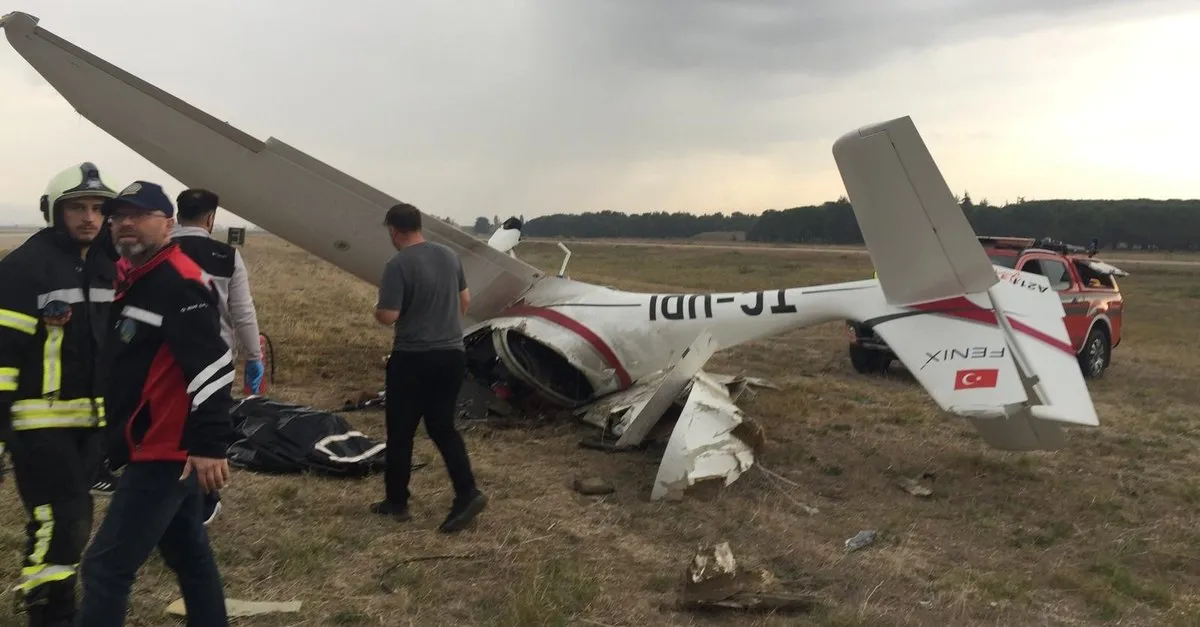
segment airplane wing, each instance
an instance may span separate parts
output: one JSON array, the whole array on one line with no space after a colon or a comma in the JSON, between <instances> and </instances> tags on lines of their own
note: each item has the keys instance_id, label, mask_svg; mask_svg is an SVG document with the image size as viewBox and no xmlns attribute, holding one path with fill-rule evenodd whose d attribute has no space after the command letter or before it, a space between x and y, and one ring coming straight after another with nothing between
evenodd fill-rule
<instances>
[{"instance_id":1,"label":"airplane wing","mask_svg":"<svg viewBox=\"0 0 1200 627\"><path fill-rule=\"evenodd\" d=\"M213 188L229 211L377 286L385 262L395 253L381 223L387 208L400 201L272 137L261 141L40 27L36 17L15 11L0 18L0 24L14 49L85 118L187 186ZM466 322L470 324L499 313L544 275L537 268L499 251L451 225L429 216L422 222L427 239L452 247L460 257L473 296Z\"/></svg>"}]
</instances>

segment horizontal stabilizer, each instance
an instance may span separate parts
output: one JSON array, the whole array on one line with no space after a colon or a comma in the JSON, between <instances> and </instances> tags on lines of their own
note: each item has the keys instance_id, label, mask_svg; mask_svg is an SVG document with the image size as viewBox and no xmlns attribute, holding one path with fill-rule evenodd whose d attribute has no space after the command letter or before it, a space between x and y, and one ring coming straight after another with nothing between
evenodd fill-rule
<instances>
[{"instance_id":1,"label":"horizontal stabilizer","mask_svg":"<svg viewBox=\"0 0 1200 627\"><path fill-rule=\"evenodd\" d=\"M1051 289L1037 293L1003 280L987 292L994 308L1006 312L1003 328L1006 340L1023 372L1028 374L1029 384L1045 406L1039 409L1035 406L1031 408L1047 420L1087 426L1099 426L1098 418L1064 321L1065 314L1059 296ZM1049 280L1043 276L1009 270L1005 273L1016 273L1029 282L1037 281L1049 288Z\"/></svg>"},{"instance_id":2,"label":"horizontal stabilizer","mask_svg":"<svg viewBox=\"0 0 1200 627\"><path fill-rule=\"evenodd\" d=\"M990 446L1005 450L1057 449L1063 445L1062 425L1097 426L1098 419L1063 322L1061 303L1052 289L1040 293L1003 280L985 293L940 300L904 308L867 321L941 408L969 420ZM1028 285L1050 287L1044 276L1018 273Z\"/></svg>"}]
</instances>

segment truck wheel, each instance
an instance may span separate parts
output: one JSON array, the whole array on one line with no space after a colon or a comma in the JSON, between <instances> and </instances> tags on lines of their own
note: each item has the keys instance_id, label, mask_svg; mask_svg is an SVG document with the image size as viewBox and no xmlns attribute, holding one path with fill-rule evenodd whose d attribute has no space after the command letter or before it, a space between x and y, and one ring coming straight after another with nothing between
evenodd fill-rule
<instances>
[{"instance_id":1,"label":"truck wheel","mask_svg":"<svg viewBox=\"0 0 1200 627\"><path fill-rule=\"evenodd\" d=\"M1100 378L1110 363L1111 353L1111 348L1107 332L1098 325L1093 327L1086 339L1083 349L1078 356L1081 371L1085 378L1092 379Z\"/></svg>"},{"instance_id":2,"label":"truck wheel","mask_svg":"<svg viewBox=\"0 0 1200 627\"><path fill-rule=\"evenodd\" d=\"M849 355L851 363L856 372L863 374L881 374L885 372L891 361L891 356L881 351L868 349L861 346L853 344L849 346Z\"/></svg>"}]
</instances>

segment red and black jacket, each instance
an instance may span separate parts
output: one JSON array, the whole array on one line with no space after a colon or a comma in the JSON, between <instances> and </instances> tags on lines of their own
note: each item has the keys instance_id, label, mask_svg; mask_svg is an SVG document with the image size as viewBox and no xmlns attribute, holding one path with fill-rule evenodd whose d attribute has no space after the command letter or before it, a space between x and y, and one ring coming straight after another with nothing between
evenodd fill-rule
<instances>
[{"instance_id":1,"label":"red and black jacket","mask_svg":"<svg viewBox=\"0 0 1200 627\"><path fill-rule=\"evenodd\" d=\"M117 264L117 280L109 336L105 342L107 386L106 413L108 420L109 463L113 470L131 462L156 461L184 461L189 455L223 459L235 436L230 413L233 402L230 394L235 371L231 353L221 336L216 295L205 273L172 242L145 264L135 268L123 259Z\"/></svg>"}]
</instances>

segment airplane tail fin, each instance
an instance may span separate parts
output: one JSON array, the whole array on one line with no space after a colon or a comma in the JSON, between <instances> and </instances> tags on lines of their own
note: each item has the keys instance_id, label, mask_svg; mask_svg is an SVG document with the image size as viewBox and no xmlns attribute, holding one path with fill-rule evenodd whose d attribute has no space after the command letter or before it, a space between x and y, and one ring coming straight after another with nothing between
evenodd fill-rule
<instances>
[{"instance_id":1,"label":"airplane tail fin","mask_svg":"<svg viewBox=\"0 0 1200 627\"><path fill-rule=\"evenodd\" d=\"M1061 302L1044 277L1003 269L1004 281L990 261L909 116L847 132L835 142L833 152L876 271L885 304L865 321L886 343L942 408L969 419L989 445L1006 450L1051 449L1062 446L1061 424L1098 426L1098 419L1065 327Z\"/></svg>"},{"instance_id":2,"label":"airplane tail fin","mask_svg":"<svg viewBox=\"0 0 1200 627\"><path fill-rule=\"evenodd\" d=\"M887 301L892 304L919 302L984 291L998 280L992 265L911 119L907 116L846 133L834 143L833 154Z\"/></svg>"}]
</instances>

